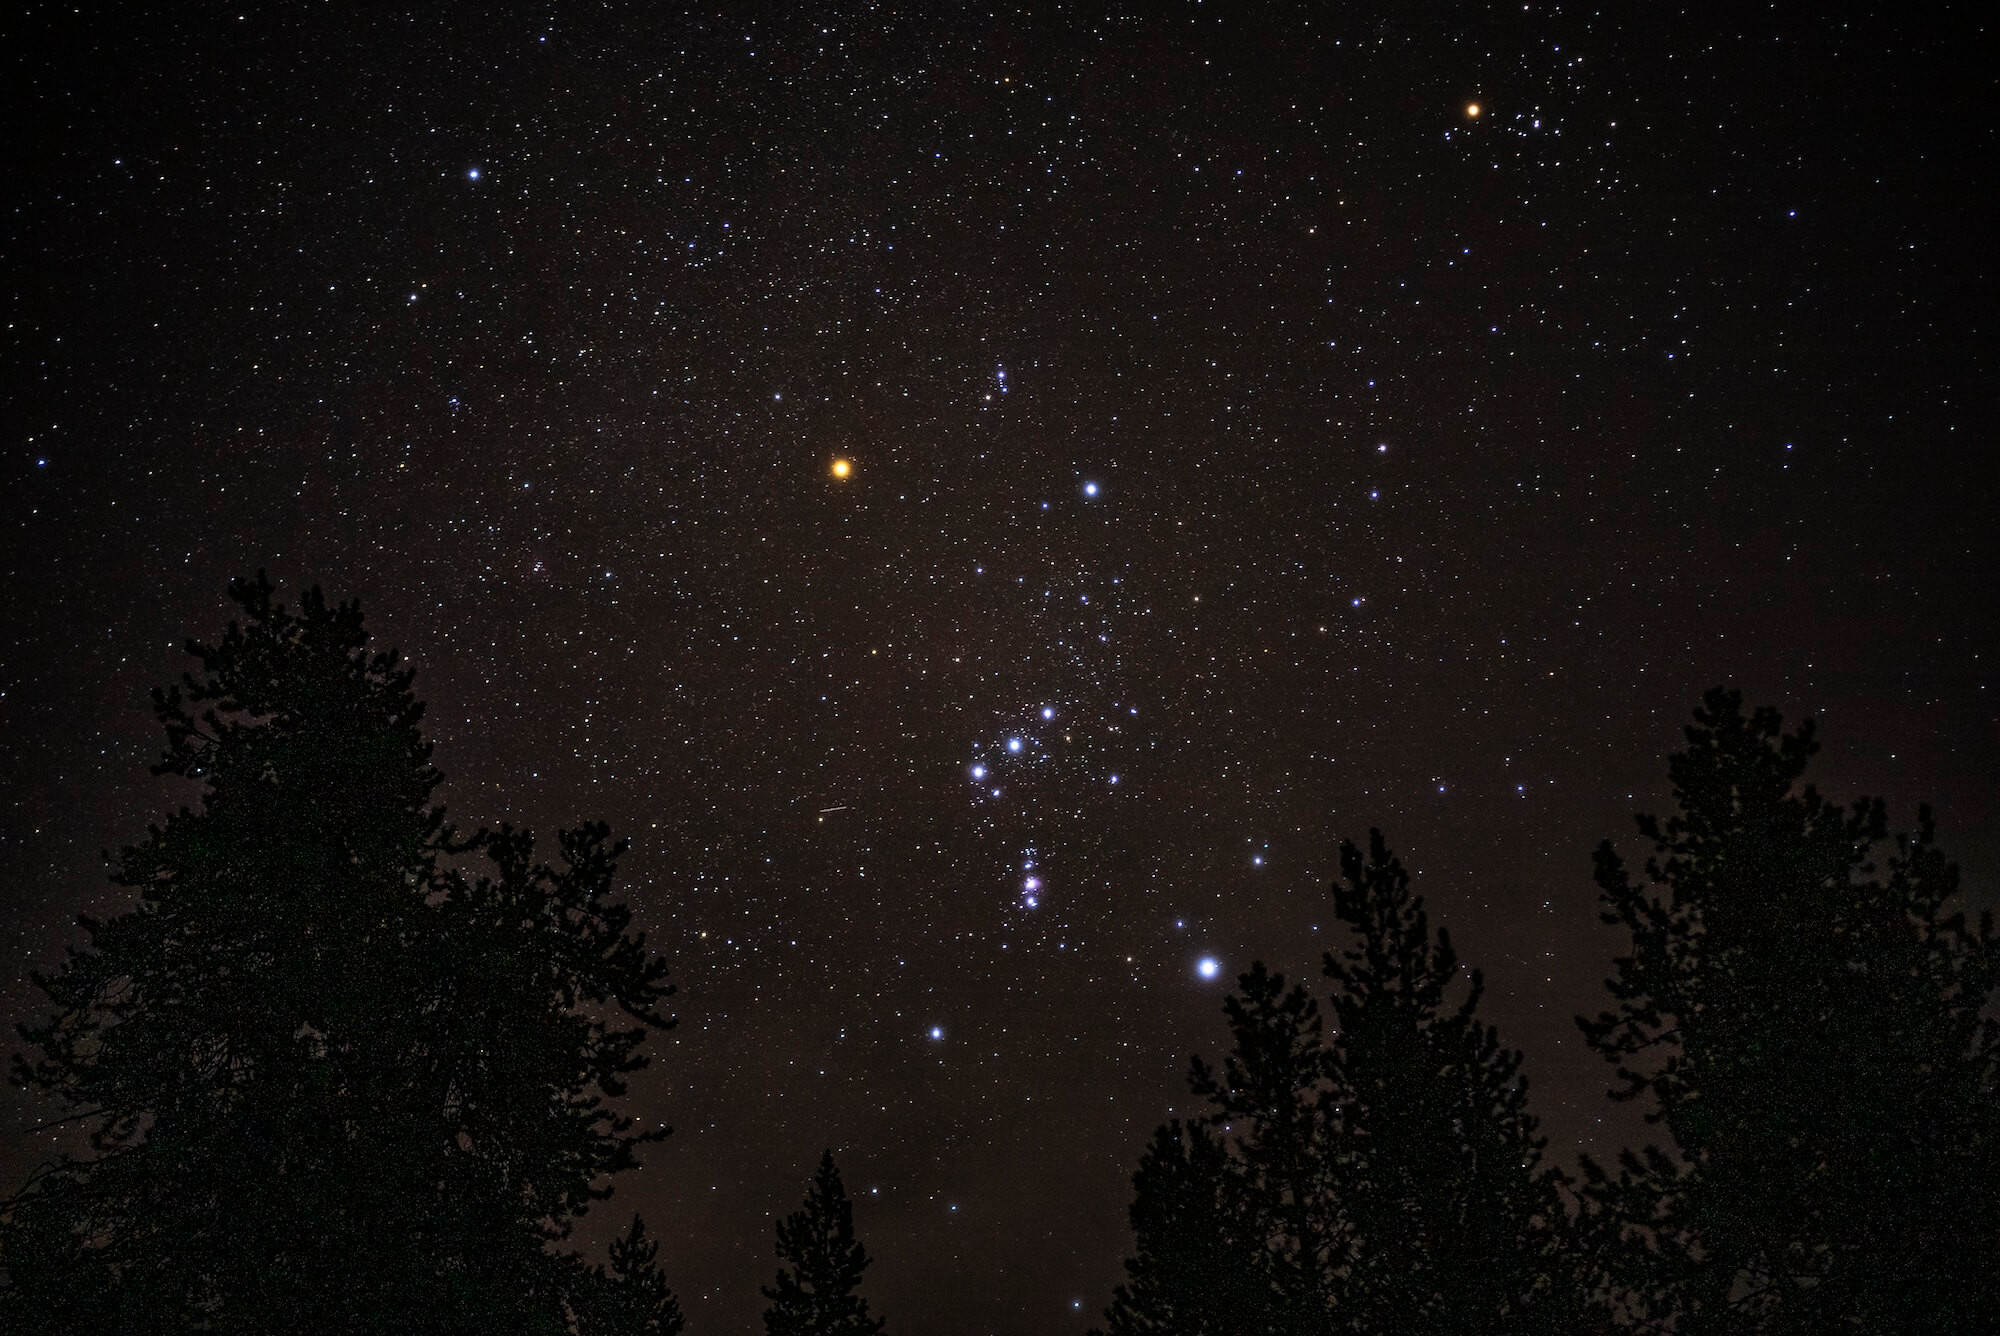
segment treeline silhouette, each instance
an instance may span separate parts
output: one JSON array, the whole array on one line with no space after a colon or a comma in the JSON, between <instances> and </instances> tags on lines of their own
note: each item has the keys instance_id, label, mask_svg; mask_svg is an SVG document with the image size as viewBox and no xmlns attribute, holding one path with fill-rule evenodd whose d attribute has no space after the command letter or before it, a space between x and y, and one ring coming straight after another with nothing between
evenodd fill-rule
<instances>
[{"instance_id":1,"label":"treeline silhouette","mask_svg":"<svg viewBox=\"0 0 2000 1336\"><path fill-rule=\"evenodd\" d=\"M1106 1316L1111 1336L1304 1336L1309 1333L1968 1333L2000 1330L2000 1032L1990 1012L2000 968L1992 917L1946 913L1959 877L1936 847L1930 812L1892 841L1881 801L1831 805L1801 779L1816 746L1810 721L1788 734L1773 709L1745 713L1738 693L1709 691L1670 764L1677 814L1637 821L1651 851L1637 880L1608 841L1595 853L1604 917L1630 939L1608 983L1613 1006L1578 1023L1589 1045L1616 1069L1612 1099L1645 1101L1663 1140L1572 1176L1545 1161L1518 1055L1476 1018L1482 983L1474 970L1454 1006L1458 959L1376 831L1367 852L1345 843L1332 905L1352 941L1326 957L1327 1021L1306 989L1254 965L1225 1004L1234 1044L1220 1073L1197 1058L1188 1079L1207 1112L1160 1128L1138 1168L1131 1219L1138 1247Z\"/></svg>"},{"instance_id":2,"label":"treeline silhouette","mask_svg":"<svg viewBox=\"0 0 2000 1336\"><path fill-rule=\"evenodd\" d=\"M1936 847L1930 814L1893 838L1880 801L1834 806L1802 782L1814 735L1719 689L1707 694L1671 767L1677 813L1638 822L1651 850L1636 878L1607 841L1595 856L1605 918L1630 940L1608 983L1612 1005L1579 1026L1613 1070L1612 1098L1644 1101L1658 1142L1570 1173L1547 1160L1518 1054L1477 1014L1482 994L1379 833L1343 846L1332 901L1346 944L1325 955L1326 998L1254 964L1224 1004L1233 1044L1219 1069L1196 1058L1188 1079L1203 1111L1159 1128L1134 1175L1134 1253L1104 1319L1109 1336L1315 1336L1319 1333L1975 1333L2000 1325L2000 937L1952 908L1958 873ZM612 889L623 844L593 823L560 833L552 863L518 830L457 832L445 819L408 669L367 649L360 609L308 591L291 610L263 576L230 586L242 616L215 645L189 643L201 671L154 697L168 745L154 772L198 782L201 794L112 860L136 907L86 928L57 973L33 977L48 1002L12 1072L87 1132L87 1150L51 1157L0 1208L0 1332L490 1333L674 1336L686 1324L640 1217L593 1263L569 1245L576 1223L667 1129L643 1129L615 1109L675 989ZM779 1222L764 1325L769 1336L878 1336L885 1327L858 1292L868 1258L830 1150L798 1210Z\"/></svg>"}]
</instances>

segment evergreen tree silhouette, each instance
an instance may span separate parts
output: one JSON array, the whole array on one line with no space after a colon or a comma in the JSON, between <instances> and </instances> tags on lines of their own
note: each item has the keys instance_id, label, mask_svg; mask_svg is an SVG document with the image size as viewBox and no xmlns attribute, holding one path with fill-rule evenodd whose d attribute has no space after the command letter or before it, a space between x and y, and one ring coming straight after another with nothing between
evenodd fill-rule
<instances>
[{"instance_id":1,"label":"evergreen tree silhouette","mask_svg":"<svg viewBox=\"0 0 2000 1336\"><path fill-rule=\"evenodd\" d=\"M829 1148L824 1153L803 1206L778 1224L776 1252L781 1262L774 1284L760 1291L772 1303L763 1316L768 1336L875 1336L883 1330L884 1321L870 1316L867 1301L855 1292L871 1260L854 1235L851 1205Z\"/></svg>"},{"instance_id":2,"label":"evergreen tree silhouette","mask_svg":"<svg viewBox=\"0 0 2000 1336\"><path fill-rule=\"evenodd\" d=\"M446 823L411 681L394 653L368 653L360 608L306 593L293 613L263 576L230 587L243 616L215 646L189 643L202 671L154 697L168 746L155 772L199 785L199 807L183 807L115 857L115 881L137 893L137 907L104 921L84 919L88 939L52 977L36 976L53 1014L21 1030L35 1054L15 1057L14 1074L90 1124L90 1154L46 1163L0 1212L0 1327L11 1332L566 1332L594 1313L625 1312L617 1331L676 1331L679 1320L636 1231L604 1272L552 1247L659 1130L640 1132L604 1104L645 1061L641 1047L672 987L611 891L619 844L598 824L562 832L559 866L535 862L532 837L507 828L460 838Z\"/></svg>"},{"instance_id":3,"label":"evergreen tree silhouette","mask_svg":"<svg viewBox=\"0 0 2000 1336\"><path fill-rule=\"evenodd\" d=\"M657 1261L659 1242L647 1239L643 1218L635 1214L625 1235L611 1244L609 1266L594 1268L596 1284L584 1302L577 1304L575 1336L676 1336L684 1329L684 1317Z\"/></svg>"},{"instance_id":4,"label":"evergreen tree silhouette","mask_svg":"<svg viewBox=\"0 0 2000 1336\"><path fill-rule=\"evenodd\" d=\"M1454 1007L1446 999L1461 970L1447 930L1432 932L1422 899L1410 893L1408 874L1373 830L1367 858L1350 842L1341 849L1343 890L1336 894L1336 915L1351 929L1352 945L1325 956L1325 973L1339 985L1330 1000L1336 1029L1332 1058L1344 1085L1343 1205L1360 1244L1343 1291L1357 1329L1373 1332L1539 1332L1572 1330L1582 1318L1577 1272L1569 1255L1561 1172L1543 1163L1538 1121L1528 1110L1521 1053L1503 1048L1496 1029L1475 1017L1485 987L1480 971L1471 971L1464 1000Z\"/></svg>"},{"instance_id":5,"label":"evergreen tree silhouette","mask_svg":"<svg viewBox=\"0 0 2000 1336\"><path fill-rule=\"evenodd\" d=\"M1617 1067L1616 1099L1648 1098L1673 1144L1622 1155L1616 1174L1586 1160L1585 1192L1597 1221L1622 1239L1609 1262L1635 1326L1680 1332L1935 1332L1991 1329L2000 1312L2000 1029L1982 1014L2000 980L2000 943L1986 914L1975 929L1944 907L1957 888L1957 871L1937 849L1928 808L1914 833L1890 838L1882 802L1863 798L1844 811L1799 782L1816 747L1810 720L1788 734L1774 709L1744 715L1739 692L1709 691L1669 768L1678 812L1663 823L1642 815L1638 828L1654 849L1637 884L1607 840L1595 856L1606 921L1624 927L1632 944L1608 984L1616 1005L1580 1025L1590 1044Z\"/></svg>"},{"instance_id":6,"label":"evergreen tree silhouette","mask_svg":"<svg viewBox=\"0 0 2000 1336\"><path fill-rule=\"evenodd\" d=\"M1334 1331L1330 1318L1351 1238L1336 1184L1340 1128L1339 1085L1322 1037L1317 1005L1307 992L1257 962L1239 980L1239 991L1223 1001L1234 1043L1219 1075L1198 1056L1190 1061L1189 1087L1210 1106L1202 1116L1160 1128L1134 1179L1133 1225L1137 1250L1105 1316L1112 1336L1175 1332L1220 1336L1274 1336Z\"/></svg>"},{"instance_id":7,"label":"evergreen tree silhouette","mask_svg":"<svg viewBox=\"0 0 2000 1336\"><path fill-rule=\"evenodd\" d=\"M1131 1217L1137 1253L1124 1264L1129 1281L1118 1286L1106 1317L1112 1336L1234 1336L1275 1331L1277 1300L1266 1239L1253 1233L1256 1216L1243 1199L1242 1180L1219 1136L1198 1122L1185 1126L1177 1119L1159 1128L1135 1175Z\"/></svg>"},{"instance_id":8,"label":"evergreen tree silhouette","mask_svg":"<svg viewBox=\"0 0 2000 1336\"><path fill-rule=\"evenodd\" d=\"M1424 907L1377 831L1366 854L1344 842L1333 909L1352 934L1352 945L1324 957L1335 1029L1329 1038L1308 990L1255 963L1224 1004L1234 1044L1220 1074L1196 1058L1189 1087L1209 1105L1202 1118L1161 1128L1136 1178L1132 1217L1138 1251L1105 1317L1112 1336L1162 1332L1305 1336L1326 1332L1536 1332L1574 1329L1584 1317L1578 1269L1569 1251L1559 1172L1544 1165L1517 1053L1501 1048L1496 1031L1475 1019L1484 985L1475 971L1462 1003L1447 1003L1460 970L1447 933L1432 933Z\"/></svg>"}]
</instances>

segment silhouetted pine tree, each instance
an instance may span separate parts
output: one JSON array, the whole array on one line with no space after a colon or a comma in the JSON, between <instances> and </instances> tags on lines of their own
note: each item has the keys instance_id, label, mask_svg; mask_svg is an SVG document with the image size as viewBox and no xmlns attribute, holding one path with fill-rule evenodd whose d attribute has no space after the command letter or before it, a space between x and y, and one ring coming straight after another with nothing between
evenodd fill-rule
<instances>
[{"instance_id":1,"label":"silhouetted pine tree","mask_svg":"<svg viewBox=\"0 0 2000 1336\"><path fill-rule=\"evenodd\" d=\"M593 1269L597 1283L585 1300L576 1304L575 1336L677 1336L684 1328L684 1317L657 1261L659 1242L648 1239L642 1218L635 1213L626 1235L610 1244L610 1266Z\"/></svg>"},{"instance_id":2,"label":"silhouetted pine tree","mask_svg":"<svg viewBox=\"0 0 2000 1336\"><path fill-rule=\"evenodd\" d=\"M1353 945L1324 959L1336 1027L1329 1041L1310 995L1257 963L1225 1004L1234 1044L1220 1074L1196 1058L1189 1083L1210 1111L1189 1126L1162 1128L1136 1177L1132 1217L1138 1250L1106 1316L1110 1333L1213 1333L1217 1336L1346 1332L1536 1332L1574 1329L1583 1314L1578 1269L1568 1250L1559 1172L1544 1166L1517 1053L1500 1048L1497 1033L1474 1018L1484 986L1476 972L1461 1004L1446 1002L1460 969L1446 933L1432 934L1425 910L1376 831L1368 855L1344 842L1333 908L1353 933Z\"/></svg>"},{"instance_id":3,"label":"silhouetted pine tree","mask_svg":"<svg viewBox=\"0 0 2000 1336\"><path fill-rule=\"evenodd\" d=\"M854 1235L851 1206L829 1148L824 1153L802 1209L791 1214L778 1224L776 1249L781 1265L773 1285L760 1291L772 1303L763 1316L768 1336L875 1336L883 1330L884 1321L870 1316L867 1301L855 1293L871 1260Z\"/></svg>"},{"instance_id":4,"label":"silhouetted pine tree","mask_svg":"<svg viewBox=\"0 0 2000 1336\"><path fill-rule=\"evenodd\" d=\"M1692 1336L1710 1332L1930 1332L1992 1330L2000 1315L2000 1027L1980 1016L2000 980L2000 945L1987 914L1975 930L1943 907L1957 889L1957 871L1934 846L1931 813L1878 864L1888 833L1882 802L1862 798L1845 812L1799 781L1816 746L1810 720L1788 735L1773 709L1743 715L1740 693L1710 690L1670 768L1678 810L1665 824L1640 816L1638 827L1654 848L1638 885L1607 841L1595 855L1606 920L1628 931L1632 944L1609 983L1616 1007L1580 1024L1590 1043L1618 1067L1617 1099L1650 1097L1673 1145L1623 1155L1616 1176L1586 1161L1586 1190L1598 1218L1627 1237L1611 1258L1627 1304L1642 1325Z\"/></svg>"},{"instance_id":5,"label":"silhouetted pine tree","mask_svg":"<svg viewBox=\"0 0 2000 1336\"><path fill-rule=\"evenodd\" d=\"M230 587L244 615L216 646L189 645L203 672L154 697L168 747L156 771L200 785L199 810L180 809L117 857L115 881L138 892L138 906L106 921L84 920L89 939L53 977L37 977L54 1015L21 1031L37 1055L15 1060L15 1075L91 1124L91 1155L46 1164L0 1213L0 1327L11 1332L564 1332L588 1315L626 1314L601 1332L673 1332L679 1320L635 1231L606 1272L551 1249L648 1138L602 1105L645 1060L639 1049L673 988L610 892L619 845L598 825L562 833L560 867L535 863L531 837L508 829L457 839L431 798L440 781L418 727L422 710L394 653L369 655L360 609L307 592L294 614L262 577ZM488 871L472 876L454 862L482 854Z\"/></svg>"},{"instance_id":6,"label":"silhouetted pine tree","mask_svg":"<svg viewBox=\"0 0 2000 1336\"><path fill-rule=\"evenodd\" d=\"M1352 931L1351 945L1325 957L1325 973L1338 984L1330 999L1335 1028L1331 1059L1343 1090L1342 1205L1358 1244L1341 1288L1349 1329L1371 1333L1571 1331L1582 1316L1578 1273L1568 1253L1560 1172L1545 1164L1518 1051L1503 1049L1496 1030L1476 1019L1484 978L1472 970L1463 1001L1452 1007L1447 998L1461 971L1447 930L1432 932L1421 897L1411 895L1407 873L1372 830L1367 858L1350 842L1341 848L1343 886L1335 892L1335 913Z\"/></svg>"},{"instance_id":7,"label":"silhouetted pine tree","mask_svg":"<svg viewBox=\"0 0 2000 1336\"><path fill-rule=\"evenodd\" d=\"M1159 1128L1134 1177L1135 1193L1130 1213L1137 1251L1125 1264L1129 1282L1118 1286L1106 1317L1113 1336L1229 1336L1280 1331L1276 1316L1278 1301L1266 1239L1254 1233L1256 1216L1243 1199L1243 1178L1218 1136L1199 1123L1185 1127L1178 1119Z\"/></svg>"}]
</instances>

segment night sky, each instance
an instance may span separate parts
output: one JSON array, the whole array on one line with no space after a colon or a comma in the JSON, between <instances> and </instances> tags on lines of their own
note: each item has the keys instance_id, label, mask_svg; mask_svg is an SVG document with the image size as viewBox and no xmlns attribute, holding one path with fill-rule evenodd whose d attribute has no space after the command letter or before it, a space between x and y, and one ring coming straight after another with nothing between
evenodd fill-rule
<instances>
[{"instance_id":1,"label":"night sky","mask_svg":"<svg viewBox=\"0 0 2000 1336\"><path fill-rule=\"evenodd\" d=\"M0 636L0 917L11 1019L85 907L117 906L98 857L180 797L146 775L162 744L145 693L188 667L180 641L222 630L227 578L255 572L364 601L378 638L412 657L454 821L556 827L594 817L633 837L624 883L683 990L634 1107L675 1129L601 1216L646 1211L697 1336L754 1328L777 1214L796 1208L821 1146L834 1147L876 1263L865 1290L894 1333L1081 1333L1120 1279L1130 1175L1150 1130L1184 1102L1187 1055L1222 1047L1221 994L1253 959L1316 976L1337 840L1380 826L1489 988L1486 1014L1522 1049L1557 1159L1643 1134L1575 1033L1618 942L1596 919L1589 849L1665 803L1665 758L1706 685L1823 720L1822 787L1885 794L1903 825L1927 797L1978 898L2000 898L1991 221L1995 89L1983 12L1898 4L1840 22L1828 6L1347 5L550 7L464 16L459 6L189 4L142 13L30 6L8 18ZM10 1191L47 1145L10 1091L0 1161Z\"/></svg>"}]
</instances>

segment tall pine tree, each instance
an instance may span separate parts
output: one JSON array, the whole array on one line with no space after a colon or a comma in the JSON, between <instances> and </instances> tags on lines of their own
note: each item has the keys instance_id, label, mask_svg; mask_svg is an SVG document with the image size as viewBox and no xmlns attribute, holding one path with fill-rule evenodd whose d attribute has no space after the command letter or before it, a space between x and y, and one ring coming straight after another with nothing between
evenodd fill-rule
<instances>
[{"instance_id":1,"label":"tall pine tree","mask_svg":"<svg viewBox=\"0 0 2000 1336\"><path fill-rule=\"evenodd\" d=\"M829 1148L824 1153L803 1207L778 1223L776 1248L781 1265L773 1285L760 1291L772 1303L763 1316L768 1336L877 1336L884 1328L883 1320L871 1317L866 1299L855 1293L871 1260L854 1235L851 1205Z\"/></svg>"},{"instance_id":2,"label":"tall pine tree","mask_svg":"<svg viewBox=\"0 0 2000 1336\"><path fill-rule=\"evenodd\" d=\"M1958 887L1957 869L1937 850L1928 808L1914 831L1891 840L1883 803L1864 797L1843 810L1800 781L1817 746L1810 720L1788 734L1774 709L1744 714L1739 692L1710 690L1669 767L1678 813L1637 822L1653 850L1637 883L1607 840L1595 856L1606 921L1625 928L1632 944L1608 983L1616 1006L1580 1024L1589 1042L1618 1068L1617 1099L1648 1098L1672 1145L1625 1153L1615 1174L1587 1161L1587 1192L1599 1216L1626 1237L1611 1259L1627 1305L1644 1326L1683 1333L1943 1332L1989 1329L2000 1316L2000 1028L1982 1013L2000 982L2000 944L1988 914L1974 927L1946 908Z\"/></svg>"},{"instance_id":3,"label":"tall pine tree","mask_svg":"<svg viewBox=\"0 0 2000 1336\"><path fill-rule=\"evenodd\" d=\"M530 836L509 829L459 838L446 823L409 673L392 653L369 654L360 609L307 592L294 613L262 577L230 587L243 616L216 645L190 644L202 671L154 697L168 746L156 771L197 785L200 805L175 812L115 859L115 881L136 893L135 908L99 922L53 977L36 976L53 1014L21 1031L35 1053L15 1060L16 1077L90 1125L90 1153L49 1162L0 1212L0 1327L17 1332L563 1332L598 1315L646 1313L618 1329L675 1331L679 1320L631 1235L608 1273L552 1248L649 1138L604 1104L642 1064L646 1033L665 1027L666 971L610 893L621 845L592 824L562 833L556 866L536 861Z\"/></svg>"},{"instance_id":4,"label":"tall pine tree","mask_svg":"<svg viewBox=\"0 0 2000 1336\"><path fill-rule=\"evenodd\" d=\"M1199 1121L1187 1126L1175 1119L1158 1129L1135 1174L1131 1219L1137 1254L1125 1263L1128 1281L1118 1286L1106 1315L1112 1336L1260 1336L1285 1331L1278 1314L1281 1292L1272 1275L1274 1261L1265 1238L1256 1232L1257 1215L1244 1199L1244 1177L1219 1135Z\"/></svg>"},{"instance_id":5,"label":"tall pine tree","mask_svg":"<svg viewBox=\"0 0 2000 1336\"><path fill-rule=\"evenodd\" d=\"M1350 928L1351 945L1325 957L1325 973L1339 985L1330 1000L1336 1028L1332 1059L1344 1085L1342 1204L1360 1244L1343 1289L1354 1328L1374 1332L1547 1332L1572 1330L1582 1316L1578 1274L1569 1255L1561 1172L1543 1162L1538 1120L1528 1112L1521 1053L1503 1048L1496 1029L1476 1019L1485 984L1479 970L1471 971L1462 1002L1449 1003L1461 970L1447 930L1432 932L1422 899L1411 893L1407 873L1373 830L1367 858L1350 842L1341 851L1344 889L1336 895L1336 915Z\"/></svg>"},{"instance_id":6,"label":"tall pine tree","mask_svg":"<svg viewBox=\"0 0 2000 1336\"><path fill-rule=\"evenodd\" d=\"M1325 957L1334 1027L1328 1037L1309 993L1257 964L1240 978L1240 992L1224 1002L1234 1046L1220 1073L1195 1059L1189 1083L1209 1111L1186 1128L1171 1124L1157 1135L1136 1179L1132 1216L1138 1250L1106 1316L1112 1336L1176 1333L1306 1336L1315 1332L1526 1332L1572 1330L1584 1314L1556 1171L1544 1165L1519 1060L1475 1014L1484 986L1475 971L1457 1005L1448 1001L1461 973L1447 933L1432 933L1424 907L1377 831L1366 854L1344 842L1333 910L1350 931L1351 945Z\"/></svg>"},{"instance_id":7,"label":"tall pine tree","mask_svg":"<svg viewBox=\"0 0 2000 1336\"><path fill-rule=\"evenodd\" d=\"M1190 1087L1209 1107L1203 1116L1161 1127L1135 1175L1132 1220L1136 1251L1105 1315L1111 1336L1300 1336L1336 1330L1331 1319L1352 1238L1337 1186L1341 1127L1340 1086L1322 1035L1317 1005L1303 986L1292 986L1258 962L1238 980L1240 991L1223 1002L1234 1043L1220 1075L1198 1057L1191 1061Z\"/></svg>"}]
</instances>

